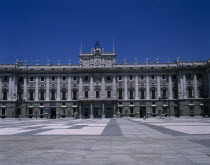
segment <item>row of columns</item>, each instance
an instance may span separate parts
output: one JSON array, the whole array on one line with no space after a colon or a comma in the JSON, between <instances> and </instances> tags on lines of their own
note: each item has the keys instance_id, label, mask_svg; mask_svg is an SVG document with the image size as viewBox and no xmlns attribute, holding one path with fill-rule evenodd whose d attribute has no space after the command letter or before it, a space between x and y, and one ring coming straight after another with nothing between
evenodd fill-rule
<instances>
[{"instance_id":1,"label":"row of columns","mask_svg":"<svg viewBox=\"0 0 210 165\"><path fill-rule=\"evenodd\" d=\"M181 73L178 77L178 84L179 98L187 98L187 91L186 84L187 86L186 79L186 75ZM17 96L17 89L16 80L15 76L9 76L9 85L8 100L16 100ZM128 80L127 76L124 76L124 100L128 100ZM169 75L168 90L168 95L169 99L173 99L172 84L172 80L171 75ZM113 98L117 98L117 89L116 78L117 77L113 76L112 86ZM195 98L198 98L197 79L197 77L195 73L193 79L193 84L194 94ZM147 74L146 79L146 99L150 99L150 86L149 77ZM39 84L38 75L35 79L35 101L38 101ZM135 76L135 99L138 100L139 98L139 93L138 76ZM90 79L90 98L94 98L94 85L93 76L91 76ZM101 85L101 95L104 99L106 95L105 91L105 79L103 75ZM79 80L79 98L82 98L83 94L83 84L82 77L80 77ZM49 76L47 76L46 79L46 101L49 101L49 88L50 90L49 83ZM68 95L67 99L70 100L72 99L71 92L71 78L69 75L68 80ZM57 99L55 100L60 100L60 93L61 89L60 84L60 77L57 77ZM27 80L25 76L24 81L24 85L23 90L24 98L26 101L28 97L27 94ZM157 76L157 98L159 98L161 94L160 93L160 76ZM210 73L208 73L208 87L209 85L208 95L210 98ZM2 91L2 82L0 82L0 91ZM1 94L0 99L2 99L2 95Z\"/></svg>"}]
</instances>

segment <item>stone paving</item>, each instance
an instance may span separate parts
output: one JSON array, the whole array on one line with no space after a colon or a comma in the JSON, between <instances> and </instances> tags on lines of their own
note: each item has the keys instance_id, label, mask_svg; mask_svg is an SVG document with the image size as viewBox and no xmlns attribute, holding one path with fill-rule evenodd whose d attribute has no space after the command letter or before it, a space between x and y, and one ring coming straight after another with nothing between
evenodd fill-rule
<instances>
[{"instance_id":1,"label":"stone paving","mask_svg":"<svg viewBox=\"0 0 210 165\"><path fill-rule=\"evenodd\" d=\"M165 119L155 118L150 118L145 120L134 118L104 119L80 119L76 120L71 118L48 120L50 119L24 119L20 120L8 119L0 119L0 165L26 165L30 164L35 165L46 164L65 165L73 164L77 165L81 164L110 165L121 164L164 165L172 164L195 165L210 165L210 134L209 130L210 118L174 118L170 117Z\"/></svg>"}]
</instances>

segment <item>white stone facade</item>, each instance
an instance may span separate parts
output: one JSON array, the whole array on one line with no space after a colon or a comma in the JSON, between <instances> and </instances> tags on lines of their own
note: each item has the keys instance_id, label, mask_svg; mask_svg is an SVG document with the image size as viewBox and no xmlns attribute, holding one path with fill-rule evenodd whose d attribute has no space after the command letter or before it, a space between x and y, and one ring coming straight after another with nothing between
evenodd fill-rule
<instances>
[{"instance_id":1,"label":"white stone facade","mask_svg":"<svg viewBox=\"0 0 210 165\"><path fill-rule=\"evenodd\" d=\"M210 109L210 61L206 61L186 62L177 60L176 62L160 63L157 61L154 63L137 63L137 59L134 64L128 64L125 59L124 64L116 64L115 60L116 56L116 52L105 53L100 47L99 42L97 42L94 49L89 53L80 52L80 56L79 65L73 65L70 63L67 65L61 65L59 61L57 65L29 65L22 63L10 64L8 65L0 64L0 116L5 117L16 117L20 114L27 117L46 117L50 118L61 117L82 117L86 118L93 117L97 118L104 117L116 117L133 116L131 117L156 116L162 114L173 116L178 116L182 115L187 116L208 116Z\"/></svg>"}]
</instances>

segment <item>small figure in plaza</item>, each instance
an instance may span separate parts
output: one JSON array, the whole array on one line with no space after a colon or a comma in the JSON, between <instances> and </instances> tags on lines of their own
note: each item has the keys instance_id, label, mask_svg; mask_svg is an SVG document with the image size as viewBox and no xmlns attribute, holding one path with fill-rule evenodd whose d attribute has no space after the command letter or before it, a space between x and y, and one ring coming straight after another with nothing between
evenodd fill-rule
<instances>
[{"instance_id":1,"label":"small figure in plaza","mask_svg":"<svg viewBox=\"0 0 210 165\"><path fill-rule=\"evenodd\" d=\"M143 120L146 120L146 116L145 117L144 115Z\"/></svg>"},{"instance_id":2,"label":"small figure in plaza","mask_svg":"<svg viewBox=\"0 0 210 165\"><path fill-rule=\"evenodd\" d=\"M22 116L20 112L19 116L19 120L21 120Z\"/></svg>"}]
</instances>

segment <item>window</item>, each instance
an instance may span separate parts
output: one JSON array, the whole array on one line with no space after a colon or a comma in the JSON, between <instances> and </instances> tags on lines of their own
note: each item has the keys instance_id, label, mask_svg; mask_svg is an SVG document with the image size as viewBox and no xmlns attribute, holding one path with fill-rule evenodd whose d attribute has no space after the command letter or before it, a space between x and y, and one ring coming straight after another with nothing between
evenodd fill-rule
<instances>
[{"instance_id":1,"label":"window","mask_svg":"<svg viewBox=\"0 0 210 165\"><path fill-rule=\"evenodd\" d=\"M29 100L34 100L34 93L35 92L31 91L29 93Z\"/></svg>"},{"instance_id":2,"label":"window","mask_svg":"<svg viewBox=\"0 0 210 165\"><path fill-rule=\"evenodd\" d=\"M77 80L77 76L73 76L73 80L76 81Z\"/></svg>"},{"instance_id":3,"label":"window","mask_svg":"<svg viewBox=\"0 0 210 165\"><path fill-rule=\"evenodd\" d=\"M144 76L142 74L141 77L142 81L144 78Z\"/></svg>"},{"instance_id":4,"label":"window","mask_svg":"<svg viewBox=\"0 0 210 165\"><path fill-rule=\"evenodd\" d=\"M156 95L156 92L153 88L152 93L152 99L155 99L156 98L155 93Z\"/></svg>"},{"instance_id":5,"label":"window","mask_svg":"<svg viewBox=\"0 0 210 165\"><path fill-rule=\"evenodd\" d=\"M119 76L119 80L122 80L122 76Z\"/></svg>"},{"instance_id":6,"label":"window","mask_svg":"<svg viewBox=\"0 0 210 165\"><path fill-rule=\"evenodd\" d=\"M130 107L130 114L133 114L134 110L133 111L133 107Z\"/></svg>"},{"instance_id":7,"label":"window","mask_svg":"<svg viewBox=\"0 0 210 165\"><path fill-rule=\"evenodd\" d=\"M55 81L55 76L52 76L51 80L54 81Z\"/></svg>"},{"instance_id":8,"label":"window","mask_svg":"<svg viewBox=\"0 0 210 165\"><path fill-rule=\"evenodd\" d=\"M152 109L152 113L155 114L156 114L156 108L154 106Z\"/></svg>"},{"instance_id":9,"label":"window","mask_svg":"<svg viewBox=\"0 0 210 165\"><path fill-rule=\"evenodd\" d=\"M27 114L32 115L33 115L33 108L29 108L29 113Z\"/></svg>"},{"instance_id":10,"label":"window","mask_svg":"<svg viewBox=\"0 0 210 165\"><path fill-rule=\"evenodd\" d=\"M99 98L100 96L100 91L96 91L96 98Z\"/></svg>"},{"instance_id":11,"label":"window","mask_svg":"<svg viewBox=\"0 0 210 165\"><path fill-rule=\"evenodd\" d=\"M107 81L110 81L111 80L111 76L107 76Z\"/></svg>"},{"instance_id":12,"label":"window","mask_svg":"<svg viewBox=\"0 0 210 165\"><path fill-rule=\"evenodd\" d=\"M172 79L175 80L177 79L177 76L175 75L173 75Z\"/></svg>"},{"instance_id":13,"label":"window","mask_svg":"<svg viewBox=\"0 0 210 165\"><path fill-rule=\"evenodd\" d=\"M192 88L188 89L188 97L191 98L192 98L192 89L190 89Z\"/></svg>"},{"instance_id":14,"label":"window","mask_svg":"<svg viewBox=\"0 0 210 165\"><path fill-rule=\"evenodd\" d=\"M107 98L111 98L111 91L107 91Z\"/></svg>"},{"instance_id":15,"label":"window","mask_svg":"<svg viewBox=\"0 0 210 165\"><path fill-rule=\"evenodd\" d=\"M131 75L129 77L131 81L133 78L133 76Z\"/></svg>"},{"instance_id":16,"label":"window","mask_svg":"<svg viewBox=\"0 0 210 165\"><path fill-rule=\"evenodd\" d=\"M55 90L51 91L51 100L55 100L55 91L53 91Z\"/></svg>"},{"instance_id":17,"label":"window","mask_svg":"<svg viewBox=\"0 0 210 165\"><path fill-rule=\"evenodd\" d=\"M119 92L119 99L122 99L122 89L120 89Z\"/></svg>"},{"instance_id":18,"label":"window","mask_svg":"<svg viewBox=\"0 0 210 165\"><path fill-rule=\"evenodd\" d=\"M44 78L45 79L42 75L41 80L41 82L44 82Z\"/></svg>"},{"instance_id":19,"label":"window","mask_svg":"<svg viewBox=\"0 0 210 165\"><path fill-rule=\"evenodd\" d=\"M85 81L88 81L88 76L85 76Z\"/></svg>"},{"instance_id":20,"label":"window","mask_svg":"<svg viewBox=\"0 0 210 165\"><path fill-rule=\"evenodd\" d=\"M6 109L4 108L2 108L2 115L6 115Z\"/></svg>"},{"instance_id":21,"label":"window","mask_svg":"<svg viewBox=\"0 0 210 165\"><path fill-rule=\"evenodd\" d=\"M190 112L191 114L194 113L194 107L192 106L190 106Z\"/></svg>"},{"instance_id":22,"label":"window","mask_svg":"<svg viewBox=\"0 0 210 165\"><path fill-rule=\"evenodd\" d=\"M30 77L30 81L33 82L33 77Z\"/></svg>"},{"instance_id":23,"label":"window","mask_svg":"<svg viewBox=\"0 0 210 165\"><path fill-rule=\"evenodd\" d=\"M22 84L23 80L23 77L19 77L19 80Z\"/></svg>"},{"instance_id":24,"label":"window","mask_svg":"<svg viewBox=\"0 0 210 165\"><path fill-rule=\"evenodd\" d=\"M192 75L189 73L188 75L187 73L187 78L190 79L191 79Z\"/></svg>"},{"instance_id":25,"label":"window","mask_svg":"<svg viewBox=\"0 0 210 165\"><path fill-rule=\"evenodd\" d=\"M201 79L202 78L202 74L200 73L198 73L198 78Z\"/></svg>"},{"instance_id":26,"label":"window","mask_svg":"<svg viewBox=\"0 0 210 165\"><path fill-rule=\"evenodd\" d=\"M4 81L8 81L8 76L4 76Z\"/></svg>"},{"instance_id":27,"label":"window","mask_svg":"<svg viewBox=\"0 0 210 165\"><path fill-rule=\"evenodd\" d=\"M166 96L166 89L163 89L162 92L162 97L165 98Z\"/></svg>"},{"instance_id":28,"label":"window","mask_svg":"<svg viewBox=\"0 0 210 165\"><path fill-rule=\"evenodd\" d=\"M174 89L173 92L173 96L176 100L178 97L178 93L177 89Z\"/></svg>"},{"instance_id":29,"label":"window","mask_svg":"<svg viewBox=\"0 0 210 165\"><path fill-rule=\"evenodd\" d=\"M62 91L62 100L66 100L66 91Z\"/></svg>"},{"instance_id":30,"label":"window","mask_svg":"<svg viewBox=\"0 0 210 165\"><path fill-rule=\"evenodd\" d=\"M40 113L38 114L43 115L44 110L43 109L42 107L40 110Z\"/></svg>"},{"instance_id":31,"label":"window","mask_svg":"<svg viewBox=\"0 0 210 165\"><path fill-rule=\"evenodd\" d=\"M88 91L85 91L85 98L88 98Z\"/></svg>"},{"instance_id":32,"label":"window","mask_svg":"<svg viewBox=\"0 0 210 165\"><path fill-rule=\"evenodd\" d=\"M203 89L201 88L199 88L199 98L202 98L203 96Z\"/></svg>"},{"instance_id":33,"label":"window","mask_svg":"<svg viewBox=\"0 0 210 165\"><path fill-rule=\"evenodd\" d=\"M73 100L77 100L77 91L73 91Z\"/></svg>"},{"instance_id":34,"label":"window","mask_svg":"<svg viewBox=\"0 0 210 165\"><path fill-rule=\"evenodd\" d=\"M162 75L162 79L164 79L165 81L166 77L165 75L164 75Z\"/></svg>"},{"instance_id":35,"label":"window","mask_svg":"<svg viewBox=\"0 0 210 165\"><path fill-rule=\"evenodd\" d=\"M40 94L40 100L44 100L45 99L44 96L44 91L41 91Z\"/></svg>"},{"instance_id":36,"label":"window","mask_svg":"<svg viewBox=\"0 0 210 165\"><path fill-rule=\"evenodd\" d=\"M130 90L130 99L133 99L133 90Z\"/></svg>"},{"instance_id":37,"label":"window","mask_svg":"<svg viewBox=\"0 0 210 165\"><path fill-rule=\"evenodd\" d=\"M66 81L66 76L64 76L62 77L63 81Z\"/></svg>"},{"instance_id":38,"label":"window","mask_svg":"<svg viewBox=\"0 0 210 165\"><path fill-rule=\"evenodd\" d=\"M153 75L151 75L151 79L155 79L155 76Z\"/></svg>"},{"instance_id":39,"label":"window","mask_svg":"<svg viewBox=\"0 0 210 165\"><path fill-rule=\"evenodd\" d=\"M141 99L144 99L145 98L144 94L144 90L142 88L141 93Z\"/></svg>"},{"instance_id":40,"label":"window","mask_svg":"<svg viewBox=\"0 0 210 165\"><path fill-rule=\"evenodd\" d=\"M3 91L3 100L7 100L7 91Z\"/></svg>"}]
</instances>

